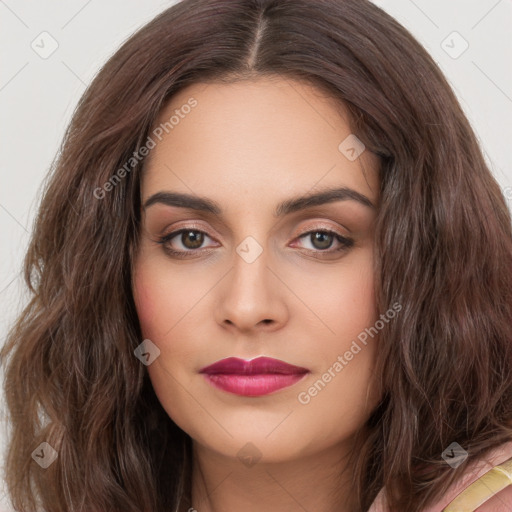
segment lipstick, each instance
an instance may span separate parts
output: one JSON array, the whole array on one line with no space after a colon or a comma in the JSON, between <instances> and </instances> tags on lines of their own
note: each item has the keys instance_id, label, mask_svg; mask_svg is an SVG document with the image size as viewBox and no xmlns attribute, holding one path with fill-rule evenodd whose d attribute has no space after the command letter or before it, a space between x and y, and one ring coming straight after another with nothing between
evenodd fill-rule
<instances>
[{"instance_id":1,"label":"lipstick","mask_svg":"<svg viewBox=\"0 0 512 512\"><path fill-rule=\"evenodd\" d=\"M210 384L225 391L242 396L263 396L292 385L301 380L310 370L290 364L280 360L266 357L259 357L248 361L234 357L230 357L218 361L201 369L200 373L204 375Z\"/></svg>"}]
</instances>

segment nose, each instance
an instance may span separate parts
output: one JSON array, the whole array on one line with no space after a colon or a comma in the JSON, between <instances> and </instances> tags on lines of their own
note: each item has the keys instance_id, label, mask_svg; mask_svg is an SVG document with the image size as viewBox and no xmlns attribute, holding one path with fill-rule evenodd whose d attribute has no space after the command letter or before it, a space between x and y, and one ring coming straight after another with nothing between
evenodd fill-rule
<instances>
[{"instance_id":1,"label":"nose","mask_svg":"<svg viewBox=\"0 0 512 512\"><path fill-rule=\"evenodd\" d=\"M217 296L216 317L217 322L224 327L246 333L259 330L270 331L277 330L283 327L287 321L289 312L286 302L286 294L287 288L279 278L278 273L268 266L267 251L263 251L255 261L249 262L236 254L233 267L223 280Z\"/></svg>"}]
</instances>

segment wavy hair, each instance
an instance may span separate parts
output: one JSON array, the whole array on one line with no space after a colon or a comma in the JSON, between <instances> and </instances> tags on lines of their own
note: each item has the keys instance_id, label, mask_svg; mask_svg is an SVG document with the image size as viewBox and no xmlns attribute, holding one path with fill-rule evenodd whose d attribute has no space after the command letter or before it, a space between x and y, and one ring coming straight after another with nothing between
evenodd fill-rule
<instances>
[{"instance_id":1,"label":"wavy hair","mask_svg":"<svg viewBox=\"0 0 512 512\"><path fill-rule=\"evenodd\" d=\"M352 131L380 160L380 203L374 240L376 288L379 312L399 302L402 312L380 332L376 371L384 394L355 443L353 485L361 511L366 511L382 486L386 488L391 510L419 511L442 494L473 461L512 437L512 234L510 214L501 191L484 160L478 141L450 86L431 57L406 29L375 5L366 0L183 0L163 12L129 38L101 69L80 100L45 183L24 264L24 277L31 298L10 330L1 354L5 374L4 385L11 430L4 473L11 502L17 510L33 512L38 507L50 512L158 512L175 509L191 477L191 439L168 416L155 396L146 369L133 354L142 337L132 294L132 266L140 232L140 182L145 160L138 161L106 194L95 193L143 146L161 109L175 93L192 83L225 82L271 76L307 81L339 101L349 110ZM452 470L440 455L455 440L470 454L464 463ZM56 462L43 470L30 455L45 441L59 453Z\"/></svg>"}]
</instances>

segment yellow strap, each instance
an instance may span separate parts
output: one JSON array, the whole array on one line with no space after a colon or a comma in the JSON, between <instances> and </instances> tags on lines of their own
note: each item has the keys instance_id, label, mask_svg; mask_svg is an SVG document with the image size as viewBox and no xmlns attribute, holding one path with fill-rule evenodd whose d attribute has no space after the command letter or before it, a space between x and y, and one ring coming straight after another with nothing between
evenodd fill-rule
<instances>
[{"instance_id":1,"label":"yellow strap","mask_svg":"<svg viewBox=\"0 0 512 512\"><path fill-rule=\"evenodd\" d=\"M512 484L512 457L501 464L491 469L471 484L462 492L448 505L443 510L443 512L472 512L498 492Z\"/></svg>"}]
</instances>

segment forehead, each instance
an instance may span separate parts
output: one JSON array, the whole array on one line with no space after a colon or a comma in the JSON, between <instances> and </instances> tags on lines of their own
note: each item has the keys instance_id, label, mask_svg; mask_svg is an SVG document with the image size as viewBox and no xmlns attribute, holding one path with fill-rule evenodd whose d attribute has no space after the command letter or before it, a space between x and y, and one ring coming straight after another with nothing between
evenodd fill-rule
<instances>
[{"instance_id":1,"label":"forehead","mask_svg":"<svg viewBox=\"0 0 512 512\"><path fill-rule=\"evenodd\" d=\"M376 156L365 150L356 158L346 152L347 147L354 144L348 115L342 104L308 83L283 78L269 77L230 83L198 83L187 87L172 97L162 110L151 131L155 144L146 161L142 183L143 198L167 188L211 196L216 193L219 199L229 191L244 195L266 197L284 192L304 193L317 185L321 187L342 185L356 189L377 202L378 160Z\"/></svg>"}]
</instances>

